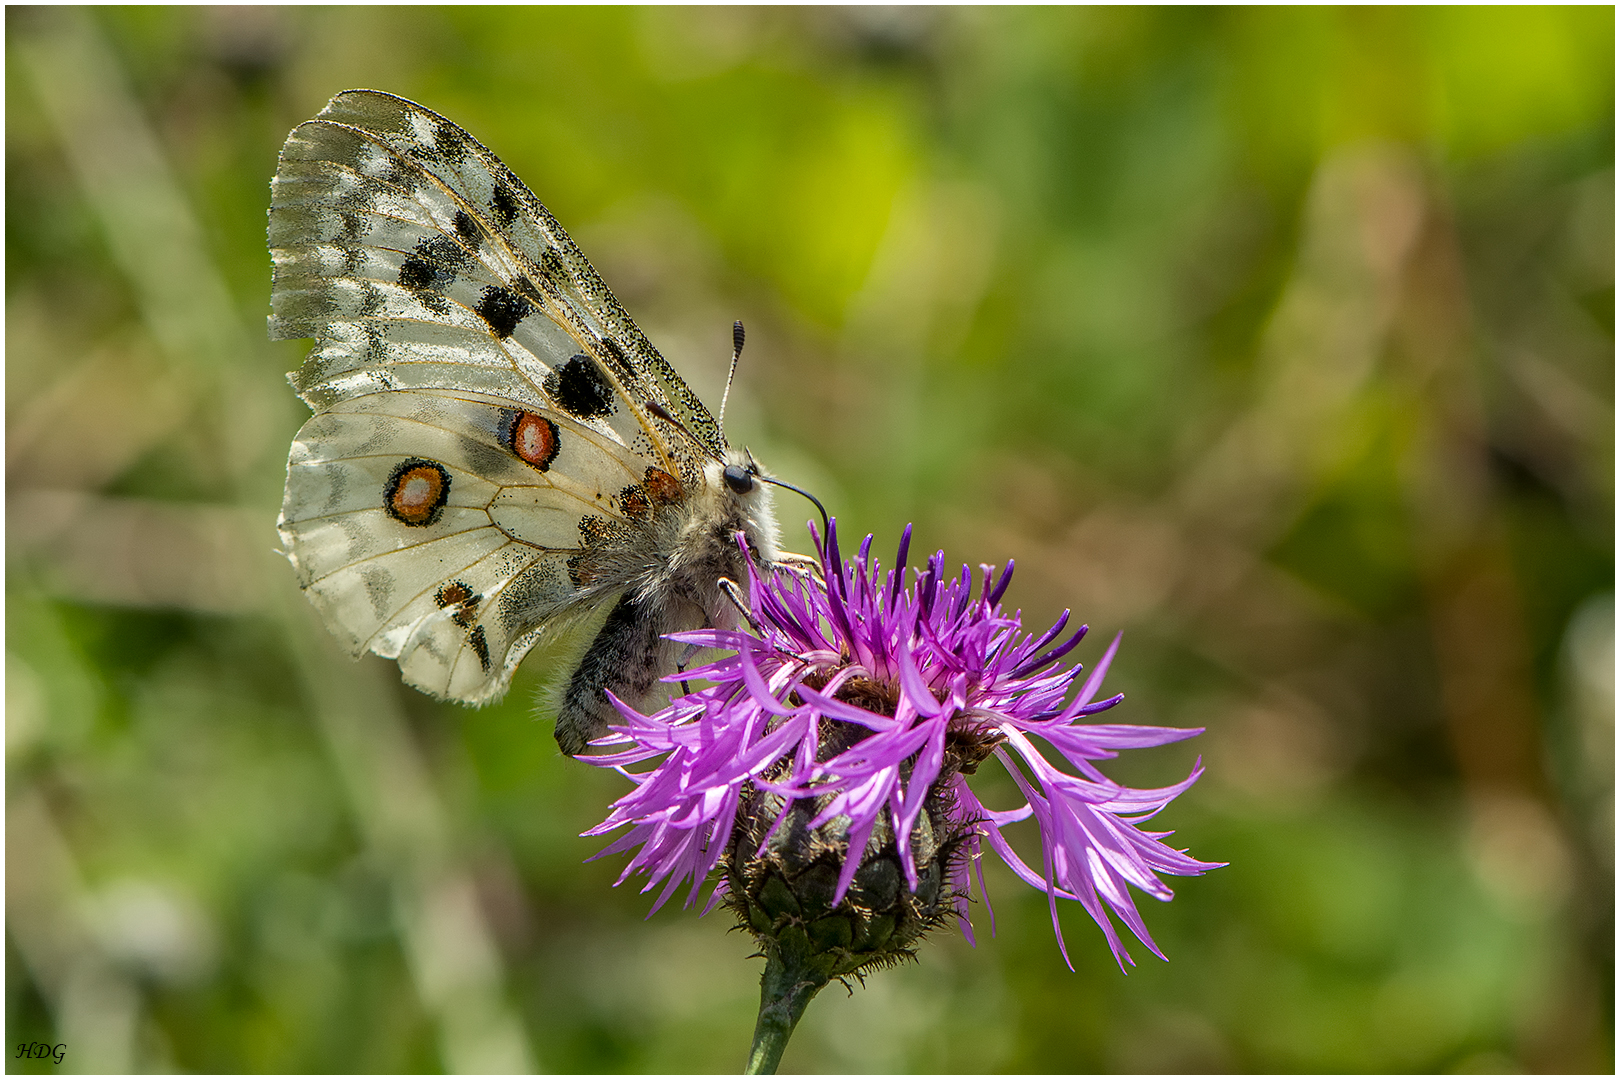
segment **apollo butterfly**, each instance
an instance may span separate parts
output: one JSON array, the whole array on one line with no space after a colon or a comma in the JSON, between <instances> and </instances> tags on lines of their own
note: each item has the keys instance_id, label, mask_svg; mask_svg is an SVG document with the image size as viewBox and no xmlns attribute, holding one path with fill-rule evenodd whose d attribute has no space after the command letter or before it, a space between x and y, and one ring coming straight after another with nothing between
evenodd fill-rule
<instances>
[{"instance_id":1,"label":"apollo butterfly","mask_svg":"<svg viewBox=\"0 0 1620 1080\"><path fill-rule=\"evenodd\" d=\"M565 752L576 755L618 719L605 690L634 705L646 701L682 657L664 635L678 630L737 624L721 579L745 577L745 556L765 570L794 557L780 553L768 480L750 454L729 447L720 424L635 325L549 211L489 150L456 124L413 102L378 91L351 89L289 134L273 181L268 236L274 264L270 337L316 339L291 384L314 411L292 443L279 533L303 591L351 653L396 658L406 682L439 698L479 704L503 693L523 656L547 633L580 631L571 669L558 683L556 738Z\"/></svg>"}]
</instances>

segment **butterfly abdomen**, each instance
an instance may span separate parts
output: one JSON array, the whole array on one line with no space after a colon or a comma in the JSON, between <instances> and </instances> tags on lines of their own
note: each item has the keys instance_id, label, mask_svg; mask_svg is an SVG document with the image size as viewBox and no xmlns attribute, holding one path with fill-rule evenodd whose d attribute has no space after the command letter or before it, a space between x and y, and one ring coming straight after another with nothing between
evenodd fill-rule
<instances>
[{"instance_id":1,"label":"butterfly abdomen","mask_svg":"<svg viewBox=\"0 0 1620 1080\"><path fill-rule=\"evenodd\" d=\"M662 633L668 619L655 600L639 600L629 593L619 598L572 674L559 705L555 733L558 744L566 755L583 754L591 740L606 734L610 724L623 720L606 697L605 688L631 704L640 705L654 688L661 673Z\"/></svg>"}]
</instances>

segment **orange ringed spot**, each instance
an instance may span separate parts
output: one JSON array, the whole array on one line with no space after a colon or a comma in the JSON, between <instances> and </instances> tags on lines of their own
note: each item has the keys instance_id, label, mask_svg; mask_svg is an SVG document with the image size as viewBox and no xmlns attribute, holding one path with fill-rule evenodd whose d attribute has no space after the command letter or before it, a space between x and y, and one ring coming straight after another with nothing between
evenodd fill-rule
<instances>
[{"instance_id":1,"label":"orange ringed spot","mask_svg":"<svg viewBox=\"0 0 1620 1080\"><path fill-rule=\"evenodd\" d=\"M427 526L437 521L448 498L451 478L447 469L439 463L419 458L410 458L402 462L392 471L384 487L384 508L390 516L408 526Z\"/></svg>"},{"instance_id":2,"label":"orange ringed spot","mask_svg":"<svg viewBox=\"0 0 1620 1080\"><path fill-rule=\"evenodd\" d=\"M472 626L476 619L480 595L474 594L464 582L457 580L444 583L435 593L435 601L439 607L450 610L450 616L453 622L465 628Z\"/></svg>"},{"instance_id":3,"label":"orange ringed spot","mask_svg":"<svg viewBox=\"0 0 1620 1080\"><path fill-rule=\"evenodd\" d=\"M645 488L641 485L633 485L624 489L619 496L619 504L624 514L633 520L643 520L649 513L651 508Z\"/></svg>"},{"instance_id":4,"label":"orange ringed spot","mask_svg":"<svg viewBox=\"0 0 1620 1080\"><path fill-rule=\"evenodd\" d=\"M522 412L514 415L510 422L508 446L515 455L543 472L549 469L559 450L559 429L553 421L530 412Z\"/></svg>"},{"instance_id":5,"label":"orange ringed spot","mask_svg":"<svg viewBox=\"0 0 1620 1080\"><path fill-rule=\"evenodd\" d=\"M650 466L645 473L643 485L654 502L661 504L669 504L681 501L685 497L684 487L679 479L664 471Z\"/></svg>"},{"instance_id":6,"label":"orange ringed spot","mask_svg":"<svg viewBox=\"0 0 1620 1080\"><path fill-rule=\"evenodd\" d=\"M463 582L458 580L448 582L442 585L437 591L435 599L439 607L443 608L462 605L475 598L470 588Z\"/></svg>"}]
</instances>

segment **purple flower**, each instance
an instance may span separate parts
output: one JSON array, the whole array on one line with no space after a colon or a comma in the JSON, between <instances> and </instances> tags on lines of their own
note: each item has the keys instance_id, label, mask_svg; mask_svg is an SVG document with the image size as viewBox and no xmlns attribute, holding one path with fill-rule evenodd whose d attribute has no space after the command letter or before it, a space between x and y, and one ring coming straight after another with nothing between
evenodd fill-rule
<instances>
[{"instance_id":1,"label":"purple flower","mask_svg":"<svg viewBox=\"0 0 1620 1080\"><path fill-rule=\"evenodd\" d=\"M1183 782L1160 789L1132 789L1111 781L1094 765L1123 749L1161 745L1197 735L1201 730L1088 722L1122 698L1096 700L1119 638L1071 697L1082 668L1059 665L1087 631L1085 626L1058 644L1069 613L1037 638L998 605L1013 572L984 566L979 590L968 568L947 579L942 551L904 587L910 527L902 538L895 569L885 572L870 558L871 536L847 565L840 559L834 523L821 547L821 580L785 569L748 581L748 630L707 629L671 636L687 644L729 651L729 655L683 675L709 682L649 717L615 701L626 722L598 744L609 752L585 760L621 771L635 786L587 836L630 828L598 855L634 851L624 874L646 873L646 891L663 884L654 911L690 880L689 906L712 872L724 870L704 910L725 899L763 939L791 924L845 956L843 972L889 957L951 911L972 942L967 902L985 844L1023 880L1047 892L1060 948L1069 962L1057 918L1057 899L1077 900L1100 926L1121 968L1132 961L1107 913L1116 915L1146 947L1163 958L1136 910L1129 885L1165 901L1173 895L1158 875L1195 875L1224 864L1199 862L1140 826L1199 778L1201 763ZM974 795L967 778L992 756L1008 770L1026 801L1012 810L990 810ZM1043 867L1037 873L1006 842L1004 827L1033 816L1039 829ZM828 928L824 913L856 913ZM629 767L661 758L645 772Z\"/></svg>"}]
</instances>

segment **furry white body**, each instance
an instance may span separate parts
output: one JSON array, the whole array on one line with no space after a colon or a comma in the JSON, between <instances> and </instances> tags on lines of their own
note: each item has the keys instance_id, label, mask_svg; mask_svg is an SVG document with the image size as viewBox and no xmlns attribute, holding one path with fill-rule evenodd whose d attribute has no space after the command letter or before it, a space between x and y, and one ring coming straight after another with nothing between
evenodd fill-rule
<instances>
[{"instance_id":1,"label":"furry white body","mask_svg":"<svg viewBox=\"0 0 1620 1080\"><path fill-rule=\"evenodd\" d=\"M653 700L659 678L675 670L685 647L664 638L666 634L707 626L735 628L737 612L718 584L721 577L744 582L747 573L736 537L743 533L757 568L766 569L778 560L778 541L770 489L762 483L739 495L721 480L722 467L715 462L705 469L703 487L688 500L657 515L635 542L601 552L603 588L590 605L613 604L606 620L580 656L568 680L554 685L551 697L557 716L556 737L564 752L577 755L621 718L602 691L609 689L628 704L640 706ZM743 464L746 459L733 450L729 464Z\"/></svg>"}]
</instances>

